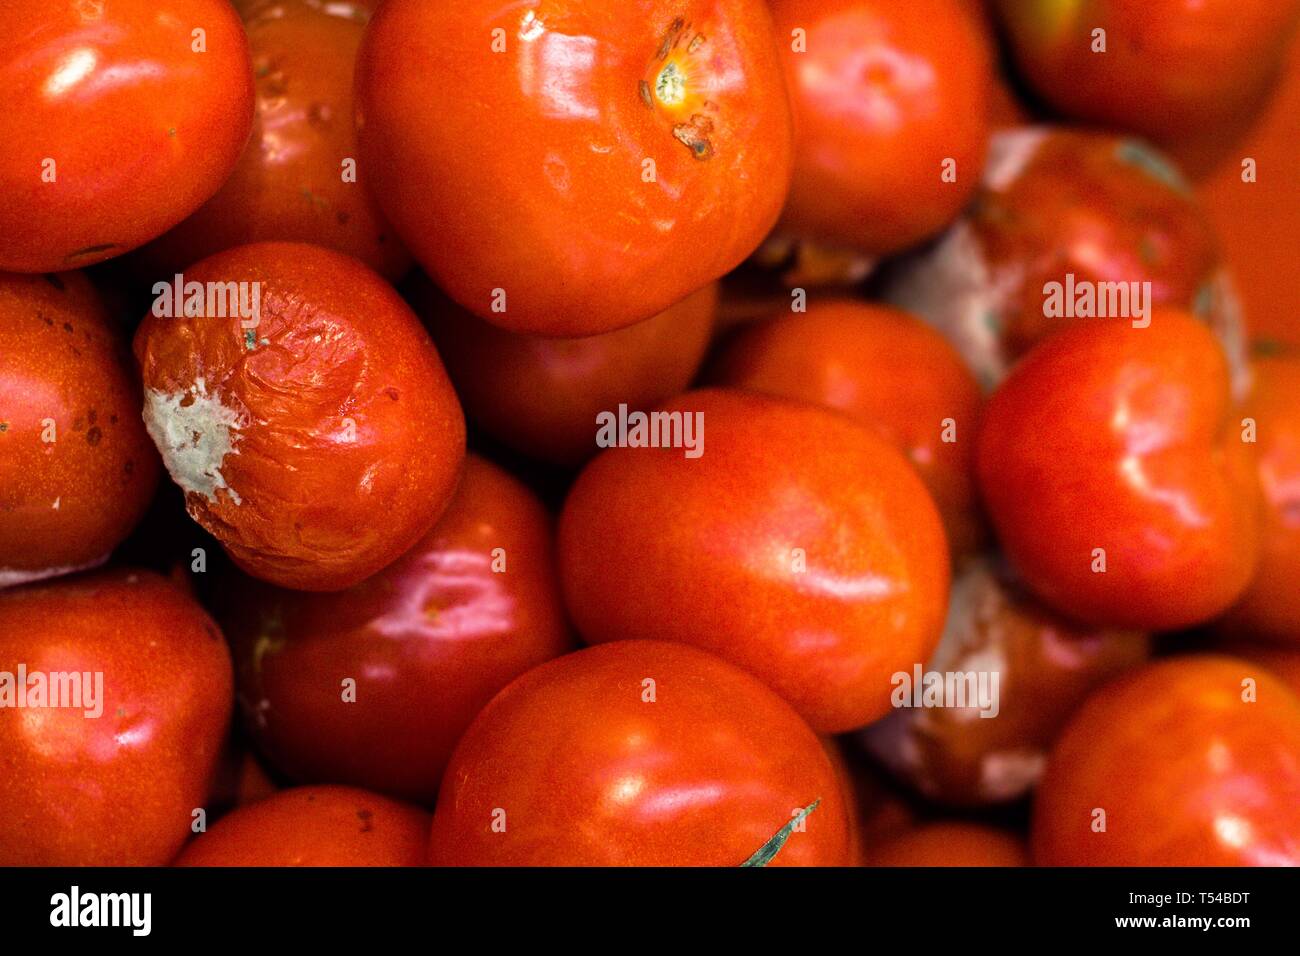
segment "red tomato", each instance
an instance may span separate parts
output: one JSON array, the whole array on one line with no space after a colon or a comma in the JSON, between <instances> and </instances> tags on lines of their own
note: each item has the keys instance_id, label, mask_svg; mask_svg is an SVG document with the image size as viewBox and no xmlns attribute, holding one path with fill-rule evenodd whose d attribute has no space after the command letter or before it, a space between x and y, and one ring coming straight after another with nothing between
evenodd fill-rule
<instances>
[{"instance_id":1,"label":"red tomato","mask_svg":"<svg viewBox=\"0 0 1300 956\"><path fill-rule=\"evenodd\" d=\"M880 867L1021 867L1030 865L1028 850L1023 839L1008 832L985 825L954 822L936 822L922 825L880 843L868 854L865 865Z\"/></svg>"},{"instance_id":2,"label":"red tomato","mask_svg":"<svg viewBox=\"0 0 1300 956\"><path fill-rule=\"evenodd\" d=\"M356 169L357 151L353 122L352 84L356 55L370 11L347 0L247 0L239 5L250 43L257 95L253 134L233 172L220 191L190 217L142 251L141 257L152 272L166 277L214 253L251 242L278 240L309 242L353 255L392 280L401 276L410 266L410 257L369 194L362 171Z\"/></svg>"},{"instance_id":3,"label":"red tomato","mask_svg":"<svg viewBox=\"0 0 1300 956\"><path fill-rule=\"evenodd\" d=\"M237 867L320 867L423 866L430 816L420 809L363 790L336 785L288 789L233 811L187 846L174 862L176 866Z\"/></svg>"},{"instance_id":4,"label":"red tomato","mask_svg":"<svg viewBox=\"0 0 1300 956\"><path fill-rule=\"evenodd\" d=\"M478 716L458 746L440 792L430 840L430 861L436 865L503 865L740 866L805 808L817 803L771 862L775 865L846 865L851 856L849 815L836 772L816 736L787 705L748 674L694 648L658 642L623 641L570 654L536 668L507 687Z\"/></svg>"},{"instance_id":5,"label":"red tomato","mask_svg":"<svg viewBox=\"0 0 1300 956\"><path fill-rule=\"evenodd\" d=\"M309 591L342 590L373 574L408 550L442 514L454 490L464 454L464 422L457 398L427 333L397 294L374 273L352 257L308 245L263 243L222 252L186 270L185 283L239 285L245 306L259 289L260 314L256 328L240 328L245 321L230 309L213 316L147 317L136 334L135 349L145 379L145 422L173 478L184 491L190 515L219 539L241 569L270 582Z\"/></svg>"},{"instance_id":6,"label":"red tomato","mask_svg":"<svg viewBox=\"0 0 1300 956\"><path fill-rule=\"evenodd\" d=\"M224 0L120 0L54 4L46 0L7 0L3 8L4 31L0 38L0 130L0 271L52 272L85 266L129 251L168 230L213 195L233 169L249 135L253 109L253 82L247 41L237 15Z\"/></svg>"},{"instance_id":7,"label":"red tomato","mask_svg":"<svg viewBox=\"0 0 1300 956\"><path fill-rule=\"evenodd\" d=\"M766 5L758 0L641 0L633 8L615 0L538 0L504 5L494 0L433 4L418 0L387 0L377 12L362 44L357 73L359 137L366 176L393 224L431 278L472 313L516 332L563 336L592 335L646 320L735 267L757 246L779 215L790 178L791 146L789 111Z\"/></svg>"},{"instance_id":8,"label":"red tomato","mask_svg":"<svg viewBox=\"0 0 1300 956\"><path fill-rule=\"evenodd\" d=\"M1099 689L1077 713L1055 746L1034 806L1032 851L1039 865L1184 866L1299 865L1300 861L1300 701L1282 682L1257 666L1230 657L1194 656L1161 660ZM1245 679L1254 681L1255 700L1246 700Z\"/></svg>"},{"instance_id":9,"label":"red tomato","mask_svg":"<svg viewBox=\"0 0 1300 956\"><path fill-rule=\"evenodd\" d=\"M938 513L915 472L890 444L844 417L814 406L731 390L705 390L680 396L661 409L708 428L700 458L688 458L683 448L618 447L597 456L579 476L565 504L558 535L561 575L571 617L585 640L662 639L697 645L747 668L784 696L818 732L837 732L864 725L888 712L891 675L929 657L941 631L949 581L947 547Z\"/></svg>"},{"instance_id":10,"label":"red tomato","mask_svg":"<svg viewBox=\"0 0 1300 956\"><path fill-rule=\"evenodd\" d=\"M1109 322L1073 326L1047 339L1016 368L987 403L977 446L977 474L984 501L1003 547L1031 590L1057 611L1095 625L1170 630L1204 622L1225 610L1244 592L1256 567L1259 550L1258 487L1250 446L1241 441L1239 417L1232 412L1224 353L1207 329L1185 313L1158 310L1147 329Z\"/></svg>"},{"instance_id":11,"label":"red tomato","mask_svg":"<svg viewBox=\"0 0 1300 956\"><path fill-rule=\"evenodd\" d=\"M728 343L714 368L714 378L723 384L816 403L843 411L899 448L916 469L937 503L955 556L975 551L983 536L973 478L973 449L982 391L964 361L940 334L906 312L877 304L832 298L810 302L805 313L786 314L743 330Z\"/></svg>"},{"instance_id":12,"label":"red tomato","mask_svg":"<svg viewBox=\"0 0 1300 956\"><path fill-rule=\"evenodd\" d=\"M699 368L710 339L718 297L717 285L712 283L654 317L626 328L582 338L546 338L509 332L473 316L425 282L416 289L417 309L424 317L470 419L503 443L536 459L563 465L580 465L598 450L595 443L597 415L625 403L631 408L647 409L686 388Z\"/></svg>"},{"instance_id":13,"label":"red tomato","mask_svg":"<svg viewBox=\"0 0 1300 956\"><path fill-rule=\"evenodd\" d=\"M155 489L159 472L158 458L139 418L140 387L128 369L131 359L95 290L81 273L29 276L0 273L0 588L101 563L144 515Z\"/></svg>"},{"instance_id":14,"label":"red tomato","mask_svg":"<svg viewBox=\"0 0 1300 956\"><path fill-rule=\"evenodd\" d=\"M362 583L337 594L307 594L239 581L221 603L231 609L226 625L235 649L241 699L251 734L274 765L300 780L349 783L431 805L451 751L470 722L497 691L525 671L572 648L556 580L550 516L527 488L496 466L470 455L458 491L437 525L403 557ZM343 681L352 679L354 694L344 696Z\"/></svg>"},{"instance_id":15,"label":"red tomato","mask_svg":"<svg viewBox=\"0 0 1300 956\"><path fill-rule=\"evenodd\" d=\"M230 716L232 685L229 654L218 628L195 602L164 578L147 572L112 571L0 592L0 799L0 866L84 866L164 865L189 836L194 811L204 807ZM51 687L68 675L81 675L57 707L35 705L30 694L38 682ZM25 666L26 682L16 679Z\"/></svg>"},{"instance_id":16,"label":"red tomato","mask_svg":"<svg viewBox=\"0 0 1300 956\"><path fill-rule=\"evenodd\" d=\"M964 707L899 709L861 732L862 743L900 779L929 799L949 805L983 807L1022 798L1040 778L1050 743L1093 687L1148 659L1150 640L1140 633L1102 630L1078 625L1041 606L985 560L967 565L957 577L950 598L948 622L940 645L925 667L926 672L965 674L992 673L998 678L991 709L974 702Z\"/></svg>"},{"instance_id":17,"label":"red tomato","mask_svg":"<svg viewBox=\"0 0 1300 956\"><path fill-rule=\"evenodd\" d=\"M947 226L970 199L978 183L988 136L993 57L985 27L960 0L772 0L771 5L792 100L796 148L793 180L781 227L791 233L849 245L873 254L888 254L912 245Z\"/></svg>"}]
</instances>

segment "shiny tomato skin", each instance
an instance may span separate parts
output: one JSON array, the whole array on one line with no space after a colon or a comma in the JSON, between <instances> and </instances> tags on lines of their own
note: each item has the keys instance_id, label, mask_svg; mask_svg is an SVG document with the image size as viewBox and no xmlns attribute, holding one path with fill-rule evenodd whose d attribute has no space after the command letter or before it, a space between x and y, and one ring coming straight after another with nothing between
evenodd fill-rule
<instances>
[{"instance_id":1,"label":"shiny tomato skin","mask_svg":"<svg viewBox=\"0 0 1300 956\"><path fill-rule=\"evenodd\" d=\"M906 312L882 305L834 297L810 299L806 312L781 315L744 329L727 342L711 373L717 383L824 405L844 412L897 446L917 470L939 509L955 556L976 551L983 537L973 473L973 455L982 391L967 365L941 334Z\"/></svg>"},{"instance_id":2,"label":"shiny tomato skin","mask_svg":"<svg viewBox=\"0 0 1300 956\"><path fill-rule=\"evenodd\" d=\"M118 569L0 592L0 670L15 674L20 663L31 673L86 672L102 674L102 713L96 717L74 708L0 708L0 866L81 866L166 865L190 834L194 810L204 808L230 717L232 688L230 654L219 630L197 603L159 575Z\"/></svg>"},{"instance_id":3,"label":"shiny tomato skin","mask_svg":"<svg viewBox=\"0 0 1300 956\"><path fill-rule=\"evenodd\" d=\"M145 422L173 478L184 489L190 515L218 538L242 570L281 586L314 591L342 590L371 575L403 554L433 525L450 500L464 459L464 417L427 331L391 287L356 259L319 247L290 243L259 243L219 253L185 270L185 282L247 283L248 295L260 288L260 325L246 331L240 317L160 317L151 312L137 331L134 345L145 383Z\"/></svg>"},{"instance_id":4,"label":"shiny tomato skin","mask_svg":"<svg viewBox=\"0 0 1300 956\"><path fill-rule=\"evenodd\" d=\"M491 697L515 677L574 646L564 616L554 564L551 518L533 494L514 477L483 459L470 454L456 495L435 527L404 556L365 581L337 594L312 594L285 590L240 579L222 601L230 616L223 619L235 650L240 698L250 733L272 764L298 780L346 783L432 806L443 770L461 734ZM355 680L355 696L345 701L341 682Z\"/></svg>"},{"instance_id":5,"label":"shiny tomato skin","mask_svg":"<svg viewBox=\"0 0 1300 956\"><path fill-rule=\"evenodd\" d=\"M791 708L750 675L704 652L686 646L653 641L619 641L561 657L529 672L502 691L475 720L457 748L442 786L430 839L430 862L436 865L738 866L790 821L794 812L820 801L769 865L847 865L852 855L849 817L836 771L817 737Z\"/></svg>"},{"instance_id":6,"label":"shiny tomato skin","mask_svg":"<svg viewBox=\"0 0 1300 956\"><path fill-rule=\"evenodd\" d=\"M956 218L977 187L988 136L994 56L986 29L962 0L772 0L771 5L791 96L796 144L794 174L780 229L795 235L847 245L875 255L895 253L935 234ZM945 181L944 163L953 162L955 178Z\"/></svg>"},{"instance_id":7,"label":"shiny tomato skin","mask_svg":"<svg viewBox=\"0 0 1300 956\"><path fill-rule=\"evenodd\" d=\"M430 816L421 809L363 790L340 785L290 788L234 810L189 844L173 864L188 867L320 867L423 866Z\"/></svg>"},{"instance_id":8,"label":"shiny tomato skin","mask_svg":"<svg viewBox=\"0 0 1300 956\"><path fill-rule=\"evenodd\" d=\"M139 416L140 390L128 349L92 284L79 272L40 276L0 273L0 588L99 564L127 536L146 511L158 482L160 464Z\"/></svg>"},{"instance_id":9,"label":"shiny tomato skin","mask_svg":"<svg viewBox=\"0 0 1300 956\"><path fill-rule=\"evenodd\" d=\"M1021 867L1030 865L1028 849L1023 839L1007 831L982 824L942 821L923 824L879 843L867 855L864 865L878 867Z\"/></svg>"},{"instance_id":10,"label":"shiny tomato skin","mask_svg":"<svg viewBox=\"0 0 1300 956\"><path fill-rule=\"evenodd\" d=\"M1161 660L1102 687L1084 704L1056 742L1033 809L1032 851L1036 864L1076 866L1272 866L1300 864L1300 698L1260 666L1231 657L1192 655ZM1252 678L1256 700L1246 701L1245 679ZM1097 810L1105 810L1105 829L1101 831Z\"/></svg>"},{"instance_id":11,"label":"shiny tomato skin","mask_svg":"<svg viewBox=\"0 0 1300 956\"><path fill-rule=\"evenodd\" d=\"M815 406L730 389L708 389L684 394L661 407L704 416L703 455L687 459L682 448L610 448L588 464L571 489L559 523L559 562L568 607L579 633L590 643L627 639L662 639L697 645L750 670L785 697L819 733L838 732L860 726L888 712L892 674L928 657L942 629L949 579L947 546L938 512L914 470L894 447L844 416Z\"/></svg>"},{"instance_id":12,"label":"shiny tomato skin","mask_svg":"<svg viewBox=\"0 0 1300 956\"><path fill-rule=\"evenodd\" d=\"M164 278L210 255L237 246L259 241L300 241L319 245L355 256L392 281L407 271L411 258L370 195L361 169L351 177L345 163L357 160L352 97L356 53L370 13L363 6L344 0L247 0L239 5L250 45L256 88L256 108L251 139L222 189L182 223L140 251L140 256L149 274Z\"/></svg>"},{"instance_id":13,"label":"shiny tomato skin","mask_svg":"<svg viewBox=\"0 0 1300 956\"><path fill-rule=\"evenodd\" d=\"M0 271L51 272L82 267L122 254L160 235L214 195L233 168L249 137L253 112L253 82L247 40L235 11L224 0L122 0L52 3L47 0L9 0L4 6L4 32L0 39L0 86L7 92L0 104L0 231Z\"/></svg>"},{"instance_id":14,"label":"shiny tomato skin","mask_svg":"<svg viewBox=\"0 0 1300 956\"><path fill-rule=\"evenodd\" d=\"M776 222L792 169L789 108L766 5L758 0L637 0L631 3L573 0L508 4L485 0L433 5L419 0L390 0L379 8L363 42L357 71L358 126L363 168L390 220L427 273L467 310L514 332L573 337L609 331L650 318L740 264Z\"/></svg>"},{"instance_id":15,"label":"shiny tomato skin","mask_svg":"<svg viewBox=\"0 0 1300 956\"><path fill-rule=\"evenodd\" d=\"M1089 624L1150 630L1172 630L1204 622L1223 612L1246 590L1259 555L1259 490L1250 446L1241 440L1241 427L1229 395L1228 368L1222 349L1207 329L1185 312L1156 310L1147 329L1109 321L1072 326L1048 338L1016 367L987 403L978 440L976 469L983 500L1003 548L1030 589L1050 607Z\"/></svg>"}]
</instances>

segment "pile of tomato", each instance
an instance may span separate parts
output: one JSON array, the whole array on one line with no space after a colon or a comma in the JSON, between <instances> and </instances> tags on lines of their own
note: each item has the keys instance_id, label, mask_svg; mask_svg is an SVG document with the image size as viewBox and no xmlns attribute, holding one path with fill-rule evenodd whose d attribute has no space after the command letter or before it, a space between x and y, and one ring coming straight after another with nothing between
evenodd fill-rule
<instances>
[{"instance_id":1,"label":"pile of tomato","mask_svg":"<svg viewBox=\"0 0 1300 956\"><path fill-rule=\"evenodd\" d=\"M1300 865L1300 127L1300 0L527 0L6 0L0 12L0 865Z\"/></svg>"}]
</instances>

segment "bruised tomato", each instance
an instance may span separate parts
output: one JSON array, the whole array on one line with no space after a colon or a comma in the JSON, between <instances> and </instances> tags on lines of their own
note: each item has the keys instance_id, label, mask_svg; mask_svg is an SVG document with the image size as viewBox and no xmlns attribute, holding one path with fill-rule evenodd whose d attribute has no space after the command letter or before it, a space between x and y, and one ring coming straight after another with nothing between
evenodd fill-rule
<instances>
[{"instance_id":1,"label":"bruised tomato","mask_svg":"<svg viewBox=\"0 0 1300 956\"><path fill-rule=\"evenodd\" d=\"M663 639L696 645L749 669L785 697L818 732L837 732L860 726L888 712L891 675L929 657L942 629L949 577L947 546L939 516L916 472L892 445L841 415L814 406L735 390L715 389L688 393L665 404L642 430L662 447L635 447L642 442L630 417L624 445L599 454L580 474L565 503L559 530L560 569L568 607L581 636L592 643L628 639ZM689 447L664 447L678 437L693 439Z\"/></svg>"},{"instance_id":2,"label":"bruised tomato","mask_svg":"<svg viewBox=\"0 0 1300 956\"><path fill-rule=\"evenodd\" d=\"M122 0L56 3L45 0L7 0L3 7L4 32L0 35L0 130L0 271L49 272L79 268L126 252L165 232L213 195L233 169L249 137L253 111L253 81L247 40L235 11L223 0Z\"/></svg>"},{"instance_id":3,"label":"bruised tomato","mask_svg":"<svg viewBox=\"0 0 1300 956\"><path fill-rule=\"evenodd\" d=\"M348 783L432 805L442 773L458 738L490 698L513 678L572 647L561 603L555 570L550 516L527 488L496 466L471 454L455 497L435 527L404 556L364 582L336 594L310 594L279 589L244 579L221 598L230 618L222 618L235 648L240 695L250 733L273 764L299 780Z\"/></svg>"},{"instance_id":4,"label":"bruised tomato","mask_svg":"<svg viewBox=\"0 0 1300 956\"><path fill-rule=\"evenodd\" d=\"M654 317L626 328L581 338L547 338L510 332L473 316L425 283L417 289L418 307L430 329L469 418L503 443L536 459L563 465L578 465L596 453L597 415L626 403L630 408L648 408L686 388L699 368L710 339L718 297L716 284L710 284Z\"/></svg>"},{"instance_id":5,"label":"bruised tomato","mask_svg":"<svg viewBox=\"0 0 1300 956\"><path fill-rule=\"evenodd\" d=\"M1116 680L1096 692L1075 715L1055 745L1033 809L1032 853L1038 865L1179 866L1300 866L1300 700L1282 682L1256 664L1228 657L1192 655L1160 661Z\"/></svg>"},{"instance_id":6,"label":"bruised tomato","mask_svg":"<svg viewBox=\"0 0 1300 956\"><path fill-rule=\"evenodd\" d=\"M783 315L743 330L727 344L712 373L718 383L811 402L842 410L902 450L925 483L941 513L954 554L963 555L975 550L982 537L973 477L973 449L981 396L980 388L964 361L939 333L907 313L885 306L846 299L829 298L808 302L806 312Z\"/></svg>"},{"instance_id":7,"label":"bruised tomato","mask_svg":"<svg viewBox=\"0 0 1300 956\"><path fill-rule=\"evenodd\" d=\"M1057 611L1095 625L1169 631L1203 622L1224 611L1247 589L1259 555L1259 493L1254 461L1229 397L1228 367L1219 344L1205 327L1183 312L1157 311L1146 329L1110 322L1074 326L1047 339L1017 367L987 403L977 445L977 475L984 502L1004 549L1031 590Z\"/></svg>"},{"instance_id":8,"label":"bruised tomato","mask_svg":"<svg viewBox=\"0 0 1300 956\"><path fill-rule=\"evenodd\" d=\"M392 280L402 275L410 265L409 255L383 217L365 185L364 170L358 168L353 118L352 91L355 59L370 11L347 0L249 0L239 5L251 48L256 88L256 111L251 139L226 184L192 216L140 252L150 271L167 276L215 252L252 242L274 240L309 242L353 255Z\"/></svg>"},{"instance_id":9,"label":"bruised tomato","mask_svg":"<svg viewBox=\"0 0 1300 956\"><path fill-rule=\"evenodd\" d=\"M771 4L792 101L796 145L794 177L780 228L793 234L843 244L880 256L906 248L946 227L970 199L978 183L988 137L994 61L986 29L963 0L772 0Z\"/></svg>"},{"instance_id":10,"label":"bruised tomato","mask_svg":"<svg viewBox=\"0 0 1300 956\"><path fill-rule=\"evenodd\" d=\"M34 276L0 273L0 588L101 563L144 515L156 486L159 472L157 456L139 419L140 391L128 352L92 285L80 272Z\"/></svg>"},{"instance_id":11,"label":"bruised tomato","mask_svg":"<svg viewBox=\"0 0 1300 956\"><path fill-rule=\"evenodd\" d=\"M1020 867L1030 865L1028 850L1023 839L1009 832L985 825L955 822L935 822L921 825L882 842L868 853L865 865L880 867Z\"/></svg>"},{"instance_id":12,"label":"bruised tomato","mask_svg":"<svg viewBox=\"0 0 1300 956\"><path fill-rule=\"evenodd\" d=\"M654 641L620 641L570 654L536 668L507 687L478 716L457 748L439 796L430 841L430 861L436 865L738 866L748 860L808 808L772 860L772 865L847 865L852 856L849 815L839 778L819 739L789 706L751 676L697 649Z\"/></svg>"},{"instance_id":13,"label":"bruised tomato","mask_svg":"<svg viewBox=\"0 0 1300 956\"><path fill-rule=\"evenodd\" d=\"M165 865L189 836L195 812L204 808L230 716L232 688L230 656L219 630L196 603L166 579L151 573L116 570L0 592L0 808L0 866L84 866Z\"/></svg>"},{"instance_id":14,"label":"bruised tomato","mask_svg":"<svg viewBox=\"0 0 1300 956\"><path fill-rule=\"evenodd\" d=\"M1043 608L989 561L970 562L957 577L951 594L947 626L938 648L925 666L922 674L988 675L987 698L981 698L979 684L964 680L956 686L964 697L959 706L915 707L910 693L901 708L862 731L861 742L903 782L929 799L949 805L986 806L1023 798L1041 776L1048 748L1073 711L1095 686L1145 661L1151 652L1146 634L1084 627ZM908 684L913 691L924 679Z\"/></svg>"},{"instance_id":15,"label":"bruised tomato","mask_svg":"<svg viewBox=\"0 0 1300 956\"><path fill-rule=\"evenodd\" d=\"M178 295L171 282L155 285L155 307L136 333L135 350L145 378L144 420L194 519L216 536L242 570L278 585L316 591L341 590L380 570L414 545L442 514L454 490L464 456L464 422L460 406L431 340L410 309L381 278L354 258L314 246L265 242L222 252L187 269Z\"/></svg>"},{"instance_id":16,"label":"bruised tomato","mask_svg":"<svg viewBox=\"0 0 1300 956\"><path fill-rule=\"evenodd\" d=\"M419 808L355 788L339 786L318 786L289 789L237 808L188 845L175 861L176 866L237 867L391 867L424 865L430 816Z\"/></svg>"},{"instance_id":17,"label":"bruised tomato","mask_svg":"<svg viewBox=\"0 0 1300 956\"><path fill-rule=\"evenodd\" d=\"M363 41L357 72L358 123L364 174L399 233L430 276L466 309L514 332L575 337L605 332L650 318L733 268L756 247L777 219L790 179L791 139L789 111L769 15L762 0L649 0L632 6L585 0L504 4L491 0L433 4L420 0L388 0L378 10Z\"/></svg>"}]
</instances>

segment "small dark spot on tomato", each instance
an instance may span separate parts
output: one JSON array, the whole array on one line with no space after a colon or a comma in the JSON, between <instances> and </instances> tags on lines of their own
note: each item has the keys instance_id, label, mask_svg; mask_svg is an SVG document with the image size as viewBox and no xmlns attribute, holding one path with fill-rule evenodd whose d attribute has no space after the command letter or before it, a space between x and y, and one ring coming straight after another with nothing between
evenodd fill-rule
<instances>
[{"instance_id":1,"label":"small dark spot on tomato","mask_svg":"<svg viewBox=\"0 0 1300 956\"><path fill-rule=\"evenodd\" d=\"M7 422L0 422L0 433L7 432L9 426Z\"/></svg>"},{"instance_id":2,"label":"small dark spot on tomato","mask_svg":"<svg viewBox=\"0 0 1300 956\"><path fill-rule=\"evenodd\" d=\"M384 389L384 394L392 400L397 402L399 399L399 390L391 386Z\"/></svg>"},{"instance_id":3,"label":"small dark spot on tomato","mask_svg":"<svg viewBox=\"0 0 1300 956\"><path fill-rule=\"evenodd\" d=\"M134 470L134 463L133 459L128 459L124 464L124 470L125 474L129 476L133 474Z\"/></svg>"},{"instance_id":4,"label":"small dark spot on tomato","mask_svg":"<svg viewBox=\"0 0 1300 956\"><path fill-rule=\"evenodd\" d=\"M118 416L115 414L110 414L110 420L109 418L110 424L114 425L118 423Z\"/></svg>"},{"instance_id":5,"label":"small dark spot on tomato","mask_svg":"<svg viewBox=\"0 0 1300 956\"><path fill-rule=\"evenodd\" d=\"M342 225L346 226L350 220L350 213L343 210L338 210L336 214L337 221Z\"/></svg>"},{"instance_id":6,"label":"small dark spot on tomato","mask_svg":"<svg viewBox=\"0 0 1300 956\"><path fill-rule=\"evenodd\" d=\"M362 826L360 832L371 832L373 829L373 812L367 809L361 809L357 811L357 815L362 822Z\"/></svg>"},{"instance_id":7,"label":"small dark spot on tomato","mask_svg":"<svg viewBox=\"0 0 1300 956\"><path fill-rule=\"evenodd\" d=\"M71 333L74 331L73 327L71 323L65 322L62 326L65 332Z\"/></svg>"},{"instance_id":8,"label":"small dark spot on tomato","mask_svg":"<svg viewBox=\"0 0 1300 956\"><path fill-rule=\"evenodd\" d=\"M97 427L91 427L88 431L86 437L87 442L92 446L96 446L102 438L102 431Z\"/></svg>"},{"instance_id":9,"label":"small dark spot on tomato","mask_svg":"<svg viewBox=\"0 0 1300 956\"><path fill-rule=\"evenodd\" d=\"M48 273L44 275L46 281L60 291L66 291L66 285L57 274Z\"/></svg>"}]
</instances>

